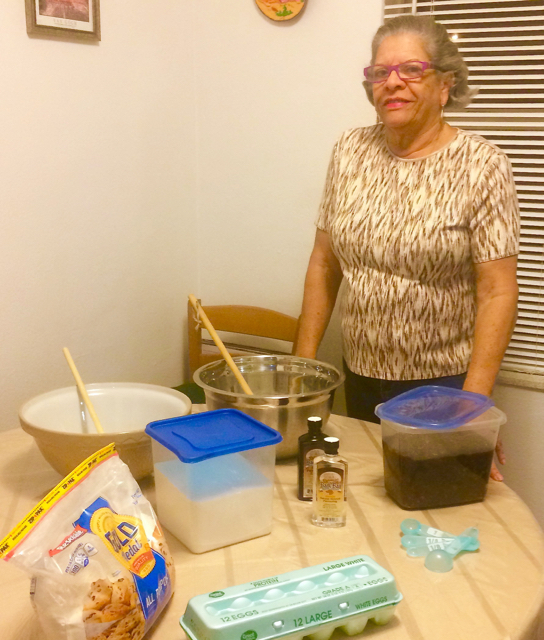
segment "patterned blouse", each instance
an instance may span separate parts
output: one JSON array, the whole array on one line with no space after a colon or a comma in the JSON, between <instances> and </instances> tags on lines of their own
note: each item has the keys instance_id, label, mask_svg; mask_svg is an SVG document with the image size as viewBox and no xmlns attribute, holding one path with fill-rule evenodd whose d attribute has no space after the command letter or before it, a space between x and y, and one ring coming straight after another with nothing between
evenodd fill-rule
<instances>
[{"instance_id":1,"label":"patterned blouse","mask_svg":"<svg viewBox=\"0 0 544 640\"><path fill-rule=\"evenodd\" d=\"M475 264L518 254L519 243L519 211L510 162L501 150L478 135L461 130L447 146L425 157L414 159L402 159L392 154L386 145L384 127L380 125L346 131L335 145L328 171L317 227L327 232L334 252L341 265L345 282L341 307L344 357L350 370L363 376L393 380L425 379L460 374L468 369L473 343L476 309Z\"/></svg>"}]
</instances>

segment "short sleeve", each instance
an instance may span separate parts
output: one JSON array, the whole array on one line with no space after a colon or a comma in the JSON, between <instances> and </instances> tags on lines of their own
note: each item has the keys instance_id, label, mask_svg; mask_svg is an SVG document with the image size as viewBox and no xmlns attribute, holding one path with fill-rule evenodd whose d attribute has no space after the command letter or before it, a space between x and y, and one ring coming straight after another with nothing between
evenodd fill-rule
<instances>
[{"instance_id":1,"label":"short sleeve","mask_svg":"<svg viewBox=\"0 0 544 640\"><path fill-rule=\"evenodd\" d=\"M318 229L329 232L330 223L334 216L336 205L336 197L338 166L338 155L339 141L334 146L329 164L322 198L317 218L315 223Z\"/></svg>"},{"instance_id":2,"label":"short sleeve","mask_svg":"<svg viewBox=\"0 0 544 640\"><path fill-rule=\"evenodd\" d=\"M506 155L500 153L493 158L488 169L482 177L481 186L474 200L476 208L470 224L473 261L477 263L490 261L518 254L519 250L520 219L519 208L511 165Z\"/></svg>"}]
</instances>

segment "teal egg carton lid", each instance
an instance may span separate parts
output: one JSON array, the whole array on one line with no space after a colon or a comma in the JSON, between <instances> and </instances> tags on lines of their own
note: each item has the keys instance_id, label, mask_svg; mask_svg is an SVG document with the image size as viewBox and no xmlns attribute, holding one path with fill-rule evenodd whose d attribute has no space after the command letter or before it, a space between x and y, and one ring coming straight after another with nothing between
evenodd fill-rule
<instances>
[{"instance_id":1,"label":"teal egg carton lid","mask_svg":"<svg viewBox=\"0 0 544 640\"><path fill-rule=\"evenodd\" d=\"M191 640L272 640L278 638L301 639L308 636L313 640L327 640L338 626L349 635L362 632L368 620L373 619L376 624L385 624L390 620L403 595L397 590L394 577L368 556L361 555L331 562L196 596L189 601L185 613L180 619L180 625Z\"/></svg>"}]
</instances>

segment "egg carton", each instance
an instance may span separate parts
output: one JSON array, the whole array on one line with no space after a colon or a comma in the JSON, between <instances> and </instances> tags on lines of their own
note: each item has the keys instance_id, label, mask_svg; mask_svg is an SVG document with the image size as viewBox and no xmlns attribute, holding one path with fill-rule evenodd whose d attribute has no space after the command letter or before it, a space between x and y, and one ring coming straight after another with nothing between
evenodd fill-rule
<instances>
[{"instance_id":1,"label":"egg carton","mask_svg":"<svg viewBox=\"0 0 544 640\"><path fill-rule=\"evenodd\" d=\"M185 613L180 619L180 625L191 640L271 640L281 638L300 640L307 637L313 640L328 640L336 628L340 627L347 635L355 635L363 631L369 619L380 625L385 624L391 619L402 596L397 589L394 577L369 557L362 555L311 567L196 596L189 601Z\"/></svg>"}]
</instances>

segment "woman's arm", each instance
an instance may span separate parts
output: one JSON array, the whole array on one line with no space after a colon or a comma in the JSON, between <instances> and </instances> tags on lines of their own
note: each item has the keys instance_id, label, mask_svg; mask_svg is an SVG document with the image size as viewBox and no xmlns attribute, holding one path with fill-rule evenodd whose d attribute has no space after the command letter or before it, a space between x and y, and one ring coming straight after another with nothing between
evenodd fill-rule
<instances>
[{"instance_id":1,"label":"woman's arm","mask_svg":"<svg viewBox=\"0 0 544 640\"><path fill-rule=\"evenodd\" d=\"M314 246L310 259L305 281L303 302L297 337L292 352L300 357L315 358L318 348L329 322L331 316L342 279L342 272L341 267L331 248L328 234L324 231L317 229Z\"/></svg>"},{"instance_id":2,"label":"woman's arm","mask_svg":"<svg viewBox=\"0 0 544 640\"><path fill-rule=\"evenodd\" d=\"M476 264L477 310L473 351L464 387L465 390L490 396L497 376L504 353L509 343L517 315L518 288L516 276L517 256L512 256L507 258ZM505 459L500 438L496 450L500 464L504 464ZM496 480L504 479L494 464L490 476Z\"/></svg>"},{"instance_id":3,"label":"woman's arm","mask_svg":"<svg viewBox=\"0 0 544 640\"><path fill-rule=\"evenodd\" d=\"M475 264L476 280L477 310L473 351L465 383L463 389L490 396L498 373L504 353L509 343L516 320L517 310L518 287L516 278L517 256Z\"/></svg>"}]
</instances>

